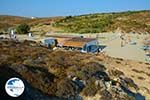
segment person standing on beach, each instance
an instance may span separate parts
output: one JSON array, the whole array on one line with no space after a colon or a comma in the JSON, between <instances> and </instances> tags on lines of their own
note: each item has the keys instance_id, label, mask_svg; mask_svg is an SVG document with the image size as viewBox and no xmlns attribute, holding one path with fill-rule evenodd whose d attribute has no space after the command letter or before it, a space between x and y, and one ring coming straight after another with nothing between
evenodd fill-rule
<instances>
[{"instance_id":1,"label":"person standing on beach","mask_svg":"<svg viewBox=\"0 0 150 100\"><path fill-rule=\"evenodd\" d=\"M121 40L121 47L123 47L125 42L125 36L124 32L121 32L120 38Z\"/></svg>"},{"instance_id":2,"label":"person standing on beach","mask_svg":"<svg viewBox=\"0 0 150 100\"><path fill-rule=\"evenodd\" d=\"M131 36L129 34L128 36L128 42L133 42L131 40Z\"/></svg>"}]
</instances>

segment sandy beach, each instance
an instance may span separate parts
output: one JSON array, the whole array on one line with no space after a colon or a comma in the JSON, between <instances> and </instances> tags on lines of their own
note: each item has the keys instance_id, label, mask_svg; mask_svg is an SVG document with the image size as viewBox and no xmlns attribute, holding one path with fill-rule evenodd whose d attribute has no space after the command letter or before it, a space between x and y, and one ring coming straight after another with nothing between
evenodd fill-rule
<instances>
[{"instance_id":1,"label":"sandy beach","mask_svg":"<svg viewBox=\"0 0 150 100\"><path fill-rule=\"evenodd\" d=\"M129 43L128 43L123 47L121 47L121 39L115 34L105 34L105 35L103 34L102 36L107 38L103 39L100 39L101 43L107 46L104 50L105 51L107 55L112 56L110 57L121 58L126 59L139 61L144 62L145 62L145 58L146 58L145 52L141 49L143 45L143 42L144 38L148 35L130 35L130 36L132 40L132 42L134 42L137 44L133 45Z\"/></svg>"}]
</instances>

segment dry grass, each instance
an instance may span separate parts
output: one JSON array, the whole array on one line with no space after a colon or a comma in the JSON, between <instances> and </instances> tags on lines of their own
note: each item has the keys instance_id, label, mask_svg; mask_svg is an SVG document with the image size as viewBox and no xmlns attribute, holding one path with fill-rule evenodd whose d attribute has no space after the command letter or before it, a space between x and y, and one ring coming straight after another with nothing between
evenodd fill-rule
<instances>
[{"instance_id":1,"label":"dry grass","mask_svg":"<svg viewBox=\"0 0 150 100\"><path fill-rule=\"evenodd\" d=\"M114 76L118 78L122 75L126 75L126 72L122 71L116 69L118 65L120 65L124 64L124 60L120 60L121 63L120 63L116 65L116 59L106 56L102 54L101 55L89 54L85 54L77 52L61 51L59 50L53 51L49 49L41 47L36 43L31 41L27 41L21 42L9 40L0 40L0 64L1 66L6 65L7 65L16 72L18 73L25 79L34 87L47 94L51 96L56 96L65 98L68 96L77 96L76 92L78 91L80 93L90 96L90 95L94 96L98 91L97 87L94 86L96 85L91 85L98 79L102 79L105 81L109 81L113 80ZM81 90L79 91L77 87L72 80L66 77L71 76L75 76L82 80L86 82L86 85L82 92ZM126 82L129 86L134 87L136 86L133 80L129 78L126 78ZM111 66L114 66L115 69L110 69ZM128 64L132 66L132 64L128 63Z\"/></svg>"}]
</instances>

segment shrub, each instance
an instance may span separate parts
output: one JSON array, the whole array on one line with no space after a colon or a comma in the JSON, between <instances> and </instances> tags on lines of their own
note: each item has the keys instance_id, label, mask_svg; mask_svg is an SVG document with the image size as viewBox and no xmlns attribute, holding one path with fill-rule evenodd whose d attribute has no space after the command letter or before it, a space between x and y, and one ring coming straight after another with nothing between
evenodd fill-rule
<instances>
[{"instance_id":1,"label":"shrub","mask_svg":"<svg viewBox=\"0 0 150 100\"><path fill-rule=\"evenodd\" d=\"M112 96L111 93L106 90L101 90L103 91L99 91L99 93L101 96L100 100L112 100Z\"/></svg>"},{"instance_id":2,"label":"shrub","mask_svg":"<svg viewBox=\"0 0 150 100\"><path fill-rule=\"evenodd\" d=\"M76 94L76 86L75 85L71 80L67 79L62 79L57 85L57 90L56 95L60 97L66 98L70 97L74 97Z\"/></svg>"},{"instance_id":3,"label":"shrub","mask_svg":"<svg viewBox=\"0 0 150 100\"><path fill-rule=\"evenodd\" d=\"M145 78L140 76L139 78L138 76L138 79L143 80L145 80Z\"/></svg>"},{"instance_id":4,"label":"shrub","mask_svg":"<svg viewBox=\"0 0 150 100\"><path fill-rule=\"evenodd\" d=\"M16 32L20 34L25 34L29 32L30 31L30 27L26 24L21 24L16 28Z\"/></svg>"},{"instance_id":5,"label":"shrub","mask_svg":"<svg viewBox=\"0 0 150 100\"><path fill-rule=\"evenodd\" d=\"M95 84L90 84L86 86L83 90L83 92L82 90L83 95L88 96L95 96L98 90L98 89Z\"/></svg>"},{"instance_id":6,"label":"shrub","mask_svg":"<svg viewBox=\"0 0 150 100\"><path fill-rule=\"evenodd\" d=\"M124 73L116 69L114 70L109 70L109 74L112 76L119 77L122 75L124 75Z\"/></svg>"},{"instance_id":7,"label":"shrub","mask_svg":"<svg viewBox=\"0 0 150 100\"><path fill-rule=\"evenodd\" d=\"M2 32L0 32L0 35L5 34Z\"/></svg>"},{"instance_id":8,"label":"shrub","mask_svg":"<svg viewBox=\"0 0 150 100\"><path fill-rule=\"evenodd\" d=\"M138 87L131 78L125 78L124 80L130 88L131 87L132 87L136 89L136 90L140 89Z\"/></svg>"}]
</instances>

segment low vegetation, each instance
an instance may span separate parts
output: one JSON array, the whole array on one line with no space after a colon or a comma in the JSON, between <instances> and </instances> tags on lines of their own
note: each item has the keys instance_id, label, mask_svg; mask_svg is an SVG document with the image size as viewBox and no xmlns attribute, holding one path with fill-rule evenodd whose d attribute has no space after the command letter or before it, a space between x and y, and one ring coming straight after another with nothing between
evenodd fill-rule
<instances>
[{"instance_id":1,"label":"low vegetation","mask_svg":"<svg viewBox=\"0 0 150 100\"><path fill-rule=\"evenodd\" d=\"M130 86L137 89L138 87L134 82L132 79L125 77L123 73L117 70L113 69L113 71L107 69L107 66L104 66L102 62L97 59L91 59L91 57L95 57L93 55L89 54L85 54L77 52L61 51L59 50L53 51L44 47L41 47L38 43L31 41L27 41L27 40L22 42L6 39L1 39L0 42L0 68L1 73L6 73L5 74L6 75L0 77L6 77L10 75L11 75L11 73L7 73L5 71L3 72L3 66L4 66L9 70L13 70L16 74L12 76L16 75L22 79L26 80L30 85L36 89L49 97L57 97L63 99L77 100L78 96L82 98L80 100L84 99L84 96L90 97L94 97L96 94L100 95L100 98L105 98L109 99L111 98L117 100L133 100L135 93L130 90ZM130 96L126 93L124 89L128 89L128 90L134 95ZM118 79L118 81L114 79L114 77ZM120 91L117 91L119 87ZM124 76L124 78L119 77Z\"/></svg>"},{"instance_id":2,"label":"low vegetation","mask_svg":"<svg viewBox=\"0 0 150 100\"><path fill-rule=\"evenodd\" d=\"M75 16L57 17L38 18L33 19L29 18L13 16L7 16L1 15L0 18L0 31L7 32L10 28L15 27L20 24L26 23L27 24L30 26L33 32L35 31L35 32L39 31L39 33L43 31L45 32L49 32L50 31L54 32L75 33L92 33L111 32L115 32L116 30L120 30L125 32L140 33L150 33L150 20L149 15L150 17L150 11L148 10L144 10L146 11L132 11L122 12L114 13L116 12L110 13L100 13L83 15Z\"/></svg>"},{"instance_id":3,"label":"low vegetation","mask_svg":"<svg viewBox=\"0 0 150 100\"><path fill-rule=\"evenodd\" d=\"M100 13L95 14L91 14L78 16L68 16L63 19L61 19L57 21L53 24L55 28L56 27L62 28L61 29L65 32L82 33L94 33L109 32L113 32L119 28L121 30L127 32L132 32L143 33L150 32L150 27L149 22L150 24L150 17L149 19L150 12L148 11L127 11L129 12L113 13L106 13L98 14Z\"/></svg>"},{"instance_id":4,"label":"low vegetation","mask_svg":"<svg viewBox=\"0 0 150 100\"><path fill-rule=\"evenodd\" d=\"M27 34L30 30L30 26L26 24L21 24L16 27L16 32L19 34Z\"/></svg>"}]
</instances>

